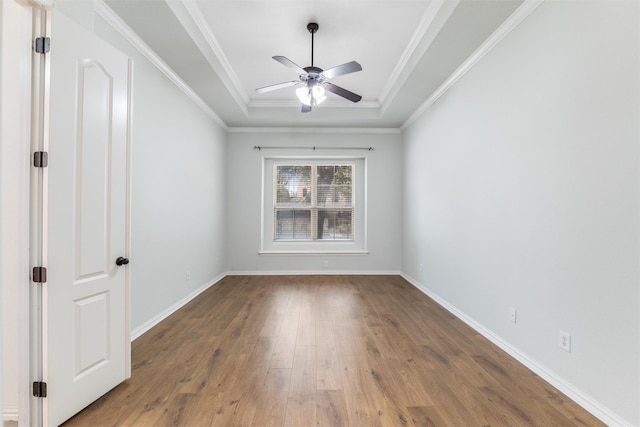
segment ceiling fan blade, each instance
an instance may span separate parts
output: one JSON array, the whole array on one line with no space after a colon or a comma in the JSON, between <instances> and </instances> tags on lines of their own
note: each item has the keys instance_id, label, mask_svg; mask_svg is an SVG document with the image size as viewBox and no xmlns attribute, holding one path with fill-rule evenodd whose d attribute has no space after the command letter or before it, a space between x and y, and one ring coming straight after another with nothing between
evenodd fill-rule
<instances>
[{"instance_id":1,"label":"ceiling fan blade","mask_svg":"<svg viewBox=\"0 0 640 427\"><path fill-rule=\"evenodd\" d=\"M304 104L302 104L301 112L303 113L307 113L311 111L312 109L312 107Z\"/></svg>"},{"instance_id":2,"label":"ceiling fan blade","mask_svg":"<svg viewBox=\"0 0 640 427\"><path fill-rule=\"evenodd\" d=\"M283 56L273 56L272 58L277 61L286 66L294 70L299 74L307 74L307 73L304 69L287 58Z\"/></svg>"},{"instance_id":3,"label":"ceiling fan blade","mask_svg":"<svg viewBox=\"0 0 640 427\"><path fill-rule=\"evenodd\" d=\"M349 100L355 103L360 101L362 98L361 96L354 93L336 85L328 82L324 84L325 89L331 92Z\"/></svg>"},{"instance_id":4,"label":"ceiling fan blade","mask_svg":"<svg viewBox=\"0 0 640 427\"><path fill-rule=\"evenodd\" d=\"M293 86L299 83L299 81L288 81L290 82L285 82L268 86L255 89L257 93L263 93L279 89L288 87Z\"/></svg>"},{"instance_id":5,"label":"ceiling fan blade","mask_svg":"<svg viewBox=\"0 0 640 427\"><path fill-rule=\"evenodd\" d=\"M330 79L338 76L355 72L363 70L362 69L361 65L355 61L353 61L325 70L322 73L326 79Z\"/></svg>"}]
</instances>

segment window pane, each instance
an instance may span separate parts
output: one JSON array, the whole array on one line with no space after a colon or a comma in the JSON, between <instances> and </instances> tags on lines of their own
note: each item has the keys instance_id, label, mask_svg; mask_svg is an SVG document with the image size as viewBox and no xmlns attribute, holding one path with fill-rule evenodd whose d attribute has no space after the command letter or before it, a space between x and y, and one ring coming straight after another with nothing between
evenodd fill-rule
<instances>
[{"instance_id":1,"label":"window pane","mask_svg":"<svg viewBox=\"0 0 640 427\"><path fill-rule=\"evenodd\" d=\"M353 209L318 209L318 240L353 240Z\"/></svg>"},{"instance_id":2,"label":"window pane","mask_svg":"<svg viewBox=\"0 0 640 427\"><path fill-rule=\"evenodd\" d=\"M318 166L317 170L318 206L337 207L348 207L352 206L352 166L348 165L334 165L332 166Z\"/></svg>"},{"instance_id":3,"label":"window pane","mask_svg":"<svg viewBox=\"0 0 640 427\"><path fill-rule=\"evenodd\" d=\"M275 202L277 206L309 206L311 203L311 192L312 188L311 177L311 166L279 165L276 168L276 193Z\"/></svg>"},{"instance_id":4,"label":"window pane","mask_svg":"<svg viewBox=\"0 0 640 427\"><path fill-rule=\"evenodd\" d=\"M276 221L276 227L274 239L277 240L311 240L311 210L276 209L275 213Z\"/></svg>"}]
</instances>

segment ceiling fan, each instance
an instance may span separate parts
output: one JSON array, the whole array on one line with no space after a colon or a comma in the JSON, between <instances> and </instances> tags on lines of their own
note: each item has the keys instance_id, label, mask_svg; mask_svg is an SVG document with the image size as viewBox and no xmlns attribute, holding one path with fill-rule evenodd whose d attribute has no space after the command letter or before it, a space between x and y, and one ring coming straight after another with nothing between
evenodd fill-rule
<instances>
[{"instance_id":1,"label":"ceiling fan","mask_svg":"<svg viewBox=\"0 0 640 427\"><path fill-rule=\"evenodd\" d=\"M257 93L263 93L283 88L294 86L301 86L296 90L296 94L302 103L302 112L310 112L314 106L318 105L326 99L325 90L338 95L355 103L360 101L362 97L337 85L330 83L328 79L362 70L361 65L355 61L353 61L324 70L314 66L314 35L318 30L318 24L312 22L307 25L307 29L311 34L311 65L303 68L299 66L284 56L273 56L273 59L294 70L299 74L298 79L255 89Z\"/></svg>"}]
</instances>

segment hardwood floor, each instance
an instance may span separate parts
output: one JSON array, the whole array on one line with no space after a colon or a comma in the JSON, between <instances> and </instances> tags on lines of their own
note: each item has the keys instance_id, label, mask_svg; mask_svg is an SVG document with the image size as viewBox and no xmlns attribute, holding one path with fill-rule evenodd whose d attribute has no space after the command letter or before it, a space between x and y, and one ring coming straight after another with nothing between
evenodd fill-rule
<instances>
[{"instance_id":1,"label":"hardwood floor","mask_svg":"<svg viewBox=\"0 0 640 427\"><path fill-rule=\"evenodd\" d=\"M600 426L601 422L406 282L399 276L228 276L133 343L133 376L63 425L67 427L84 426L383 426Z\"/></svg>"}]
</instances>

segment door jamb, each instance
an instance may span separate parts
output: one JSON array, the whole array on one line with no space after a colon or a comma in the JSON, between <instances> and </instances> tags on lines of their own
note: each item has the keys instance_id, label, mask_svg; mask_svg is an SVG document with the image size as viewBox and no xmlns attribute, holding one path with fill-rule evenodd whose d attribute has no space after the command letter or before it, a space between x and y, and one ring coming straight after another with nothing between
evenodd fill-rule
<instances>
[{"instance_id":1,"label":"door jamb","mask_svg":"<svg viewBox=\"0 0 640 427\"><path fill-rule=\"evenodd\" d=\"M31 424L41 426L45 423L45 406L42 399L34 396L30 389L31 381L46 381L47 375L44 360L46 348L46 325L43 320L46 316L46 307L43 303L46 299L47 283L37 284L30 280L30 310L29 314L30 334L29 358L30 362L30 381L25 384L30 401L29 409ZM31 152L42 151L49 152L49 103L50 63L49 54L37 54L34 50L32 68L32 124ZM31 186L30 213L30 258L31 266L47 267L47 203L48 173L47 168L36 168L29 165ZM37 37L50 37L50 29L51 7L43 3L33 7L33 40Z\"/></svg>"}]
</instances>

